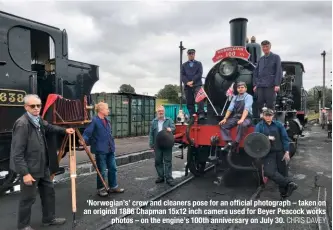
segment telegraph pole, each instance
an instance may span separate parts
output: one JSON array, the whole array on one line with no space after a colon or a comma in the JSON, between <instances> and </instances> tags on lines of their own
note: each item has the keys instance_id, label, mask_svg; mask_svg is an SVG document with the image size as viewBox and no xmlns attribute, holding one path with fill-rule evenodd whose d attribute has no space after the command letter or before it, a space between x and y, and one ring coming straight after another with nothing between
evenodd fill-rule
<instances>
[{"instance_id":1,"label":"telegraph pole","mask_svg":"<svg viewBox=\"0 0 333 230\"><path fill-rule=\"evenodd\" d=\"M325 49L321 54L323 57L323 92L322 90L323 94L322 92L323 103L322 104L324 109L325 107L325 58L326 54Z\"/></svg>"},{"instance_id":2,"label":"telegraph pole","mask_svg":"<svg viewBox=\"0 0 333 230\"><path fill-rule=\"evenodd\" d=\"M180 80L179 78L180 82L180 92L178 96L180 97L180 110L182 110L182 106L183 94L182 79L182 73L181 69L182 71L183 57L183 52L186 48L183 45L181 40L180 43L180 47L179 45L180 53Z\"/></svg>"}]
</instances>

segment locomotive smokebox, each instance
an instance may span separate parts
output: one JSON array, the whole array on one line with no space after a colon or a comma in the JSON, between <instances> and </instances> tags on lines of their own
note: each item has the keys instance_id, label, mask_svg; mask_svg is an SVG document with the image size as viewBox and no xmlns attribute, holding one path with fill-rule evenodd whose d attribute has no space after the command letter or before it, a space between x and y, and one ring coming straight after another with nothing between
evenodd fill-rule
<instances>
[{"instance_id":1,"label":"locomotive smokebox","mask_svg":"<svg viewBox=\"0 0 333 230\"><path fill-rule=\"evenodd\" d=\"M247 26L248 19L244 18L236 18L231 20L230 21L230 32L231 46L245 46L246 44Z\"/></svg>"}]
</instances>

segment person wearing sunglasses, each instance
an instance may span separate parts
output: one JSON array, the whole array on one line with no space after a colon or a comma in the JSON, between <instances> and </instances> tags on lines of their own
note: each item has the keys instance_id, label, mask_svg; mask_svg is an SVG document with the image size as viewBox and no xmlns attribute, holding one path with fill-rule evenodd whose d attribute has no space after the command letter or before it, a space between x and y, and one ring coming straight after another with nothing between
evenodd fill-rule
<instances>
[{"instance_id":1,"label":"person wearing sunglasses","mask_svg":"<svg viewBox=\"0 0 333 230\"><path fill-rule=\"evenodd\" d=\"M280 196L282 200L290 196L299 186L288 178L288 164L290 160L289 149L289 139L285 128L282 123L276 120L273 120L274 112L272 109L266 108L263 111L263 119L257 124L255 128L255 132L261 133L267 136L271 143L271 148L269 153L263 158L264 164L264 175L279 185Z\"/></svg>"},{"instance_id":2,"label":"person wearing sunglasses","mask_svg":"<svg viewBox=\"0 0 333 230\"><path fill-rule=\"evenodd\" d=\"M184 89L186 100L187 108L189 112L191 119L195 113L195 98L199 90L201 89L202 85L202 78L203 70L202 63L199 61L195 60L195 55L196 51L193 49L189 49L187 53L188 55L188 61L187 61L182 65L181 72L181 78L184 85ZM199 117L199 119L203 119L205 118L204 111L204 102L202 99L198 104L198 108L197 113Z\"/></svg>"},{"instance_id":3,"label":"person wearing sunglasses","mask_svg":"<svg viewBox=\"0 0 333 230\"><path fill-rule=\"evenodd\" d=\"M66 219L55 217L55 192L49 171L50 163L47 143L45 135L49 132L63 134L69 134L74 133L74 129L70 128L66 129L58 126L52 125L45 121L39 116L41 109L41 101L38 95L31 94L24 97L24 107L26 111L22 116L15 121L13 128L10 157L10 168L15 172L20 175L20 195L18 215L17 216L18 220L17 225L18 229L33 230L30 225L31 208L35 201L38 188L41 199L43 214L42 222L45 226L52 225L60 225L65 223Z\"/></svg>"}]
</instances>

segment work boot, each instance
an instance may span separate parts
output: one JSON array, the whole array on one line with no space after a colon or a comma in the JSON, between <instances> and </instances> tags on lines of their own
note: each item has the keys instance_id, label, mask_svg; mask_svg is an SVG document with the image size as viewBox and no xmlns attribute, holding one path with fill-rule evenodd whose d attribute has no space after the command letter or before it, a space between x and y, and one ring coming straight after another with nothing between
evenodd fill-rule
<instances>
[{"instance_id":1,"label":"work boot","mask_svg":"<svg viewBox=\"0 0 333 230\"><path fill-rule=\"evenodd\" d=\"M288 183L287 187L287 191L285 195L286 195L286 197L292 196L291 195L295 189L296 190L298 187L299 186L295 183L293 182L289 182L291 183Z\"/></svg>"},{"instance_id":2,"label":"work boot","mask_svg":"<svg viewBox=\"0 0 333 230\"><path fill-rule=\"evenodd\" d=\"M104 197L108 196L108 193L105 188L102 188L97 190L97 194L102 197Z\"/></svg>"},{"instance_id":3,"label":"work boot","mask_svg":"<svg viewBox=\"0 0 333 230\"><path fill-rule=\"evenodd\" d=\"M155 182L156 183L163 183L164 181L164 179L159 177Z\"/></svg>"},{"instance_id":4,"label":"work boot","mask_svg":"<svg viewBox=\"0 0 333 230\"><path fill-rule=\"evenodd\" d=\"M174 179L169 179L166 181L169 186L174 186L175 184L173 180Z\"/></svg>"},{"instance_id":5,"label":"work boot","mask_svg":"<svg viewBox=\"0 0 333 230\"><path fill-rule=\"evenodd\" d=\"M66 219L64 218L56 218L51 221L49 222L43 222L44 227L45 226L56 225L61 225L65 223L66 221Z\"/></svg>"},{"instance_id":6,"label":"work boot","mask_svg":"<svg viewBox=\"0 0 333 230\"><path fill-rule=\"evenodd\" d=\"M236 153L237 151L238 153L238 149L239 143L238 142L233 142L232 145L232 152Z\"/></svg>"},{"instance_id":7,"label":"work boot","mask_svg":"<svg viewBox=\"0 0 333 230\"><path fill-rule=\"evenodd\" d=\"M35 230L30 226L25 227L18 230Z\"/></svg>"}]
</instances>

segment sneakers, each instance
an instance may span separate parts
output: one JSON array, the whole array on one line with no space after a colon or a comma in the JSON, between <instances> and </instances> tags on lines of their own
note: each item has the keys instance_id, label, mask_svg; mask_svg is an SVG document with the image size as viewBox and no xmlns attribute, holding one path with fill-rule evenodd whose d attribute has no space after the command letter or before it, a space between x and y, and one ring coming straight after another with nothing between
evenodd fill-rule
<instances>
[{"instance_id":1,"label":"sneakers","mask_svg":"<svg viewBox=\"0 0 333 230\"><path fill-rule=\"evenodd\" d=\"M51 221L49 222L43 222L44 227L45 226L56 225L61 225L65 223L66 221L66 219L64 218L56 218Z\"/></svg>"},{"instance_id":2,"label":"sneakers","mask_svg":"<svg viewBox=\"0 0 333 230\"><path fill-rule=\"evenodd\" d=\"M123 193L124 191L124 189L120 188L113 188L115 189L110 189L110 192L113 193Z\"/></svg>"},{"instance_id":3,"label":"sneakers","mask_svg":"<svg viewBox=\"0 0 333 230\"><path fill-rule=\"evenodd\" d=\"M108 193L105 188L102 188L97 190L97 194L102 197L104 197L108 196Z\"/></svg>"},{"instance_id":4,"label":"sneakers","mask_svg":"<svg viewBox=\"0 0 333 230\"><path fill-rule=\"evenodd\" d=\"M25 227L18 230L35 230L30 226Z\"/></svg>"}]
</instances>

